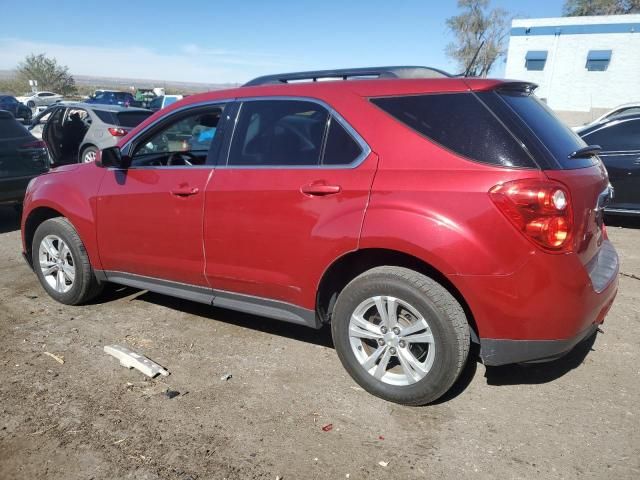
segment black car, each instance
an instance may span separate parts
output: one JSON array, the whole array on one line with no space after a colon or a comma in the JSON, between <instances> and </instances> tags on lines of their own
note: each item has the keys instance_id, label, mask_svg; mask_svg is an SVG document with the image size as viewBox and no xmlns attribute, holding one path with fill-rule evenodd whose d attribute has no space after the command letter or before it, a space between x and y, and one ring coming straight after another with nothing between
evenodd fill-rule
<instances>
[{"instance_id":1,"label":"black car","mask_svg":"<svg viewBox=\"0 0 640 480\"><path fill-rule=\"evenodd\" d=\"M45 143L36 138L22 125L18 122L10 112L0 110L0 204L22 204L26 188L31 179L49 170L50 166L49 156Z\"/></svg>"},{"instance_id":2,"label":"black car","mask_svg":"<svg viewBox=\"0 0 640 480\"><path fill-rule=\"evenodd\" d=\"M602 149L599 155L606 167L609 174L610 181L615 190L614 197L606 208L606 212L610 213L632 215L640 215L640 114L633 114L629 115L618 116L588 127L577 132L588 145L600 145Z\"/></svg>"},{"instance_id":3,"label":"black car","mask_svg":"<svg viewBox=\"0 0 640 480\"><path fill-rule=\"evenodd\" d=\"M15 97L10 95L4 94L0 94L0 110L8 111L16 118L23 119L24 122L30 122L32 117L32 110L28 107L19 102Z\"/></svg>"}]
</instances>

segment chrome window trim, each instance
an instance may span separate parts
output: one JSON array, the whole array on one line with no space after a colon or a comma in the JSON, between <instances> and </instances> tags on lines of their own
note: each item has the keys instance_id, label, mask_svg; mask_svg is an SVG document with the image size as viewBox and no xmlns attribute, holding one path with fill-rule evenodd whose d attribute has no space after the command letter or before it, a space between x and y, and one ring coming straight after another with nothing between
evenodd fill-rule
<instances>
[{"instance_id":1,"label":"chrome window trim","mask_svg":"<svg viewBox=\"0 0 640 480\"><path fill-rule=\"evenodd\" d=\"M225 164L216 166L214 168L223 169L254 170L282 169L291 170L325 170L348 169L356 168L371 154L372 150L360 134L332 107L324 101L313 97L295 96L258 96L254 97L240 97L235 100L241 104L236 115L231 140L229 147ZM327 165L319 164L311 166L303 165L267 165L259 166L229 165L229 157L232 143L236 133L236 128L238 120L242 111L242 104L247 102L260 101L270 101L268 100L289 101L305 101L317 104L321 106L327 110L330 116L336 119L352 138L361 148L361 154L348 164L340 165Z\"/></svg>"},{"instance_id":2,"label":"chrome window trim","mask_svg":"<svg viewBox=\"0 0 640 480\"><path fill-rule=\"evenodd\" d=\"M181 166L131 166L126 169L111 167L107 170L143 170L156 169L165 170L188 169L227 169L250 170L284 169L291 170L310 170L314 169L325 170L355 169L367 159L372 151L370 147L364 139L339 112L324 101L313 97L295 96L257 96L255 97L243 97L213 101L204 101L186 105L176 109L169 115L160 117L148 125L125 143L121 150L127 154L134 143L147 132L162 122L187 110L209 106L221 105L236 102L240 104L235 116L231 137L224 164L216 165ZM229 165L229 156L237 124L242 108L242 104L251 101L264 101L267 100L296 101L306 101L320 105L327 110L331 118L335 118L361 148L361 154L349 164L339 165L326 165L320 164L312 166L278 165L250 166Z\"/></svg>"}]
</instances>

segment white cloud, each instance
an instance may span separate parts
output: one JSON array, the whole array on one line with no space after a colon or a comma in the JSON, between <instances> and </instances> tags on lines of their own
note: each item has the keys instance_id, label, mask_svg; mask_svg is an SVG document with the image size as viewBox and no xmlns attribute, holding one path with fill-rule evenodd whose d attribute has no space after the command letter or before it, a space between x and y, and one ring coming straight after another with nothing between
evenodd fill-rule
<instances>
[{"instance_id":1,"label":"white cloud","mask_svg":"<svg viewBox=\"0 0 640 480\"><path fill-rule=\"evenodd\" d=\"M167 53L142 46L116 47L88 46L35 42L12 38L0 38L0 69L11 70L30 53L44 53L57 59L59 63L68 66L72 74L83 75L210 83L237 83L288 66L276 56L267 54L238 52L224 50L206 49L194 44L183 45L177 53Z\"/></svg>"}]
</instances>

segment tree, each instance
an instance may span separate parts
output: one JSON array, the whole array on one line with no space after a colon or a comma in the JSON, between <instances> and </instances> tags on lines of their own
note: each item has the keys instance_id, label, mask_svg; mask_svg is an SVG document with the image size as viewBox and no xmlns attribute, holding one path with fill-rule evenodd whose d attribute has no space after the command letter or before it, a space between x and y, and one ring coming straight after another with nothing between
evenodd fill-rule
<instances>
[{"instance_id":1,"label":"tree","mask_svg":"<svg viewBox=\"0 0 640 480\"><path fill-rule=\"evenodd\" d=\"M508 34L508 26L510 19L507 12L501 8L489 10L489 0L458 0L458 8L463 10L459 15L451 17L446 20L447 27L455 35L455 41L448 44L446 48L446 54L457 61L461 71L468 71L469 76L479 76L486 77L497 60L506 54L505 40ZM472 61L477 52L478 54L475 62Z\"/></svg>"},{"instance_id":2,"label":"tree","mask_svg":"<svg viewBox=\"0 0 640 480\"><path fill-rule=\"evenodd\" d=\"M640 13L640 0L565 0L563 11L564 16L578 16L601 15L623 14Z\"/></svg>"},{"instance_id":3,"label":"tree","mask_svg":"<svg viewBox=\"0 0 640 480\"><path fill-rule=\"evenodd\" d=\"M26 57L24 61L19 64L17 68L17 78L22 82L27 82L30 80L37 80L39 90L48 90L65 95L73 94L76 90L75 81L73 77L69 72L67 66L63 66L58 64L56 59L47 57L43 54L31 54Z\"/></svg>"}]
</instances>

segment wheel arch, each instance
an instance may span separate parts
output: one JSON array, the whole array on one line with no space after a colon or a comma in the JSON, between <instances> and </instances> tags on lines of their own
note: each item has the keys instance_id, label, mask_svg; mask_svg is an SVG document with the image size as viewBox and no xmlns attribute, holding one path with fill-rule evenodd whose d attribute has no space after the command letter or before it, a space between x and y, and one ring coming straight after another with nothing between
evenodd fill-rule
<instances>
[{"instance_id":1,"label":"wheel arch","mask_svg":"<svg viewBox=\"0 0 640 480\"><path fill-rule=\"evenodd\" d=\"M24 232L23 236L24 246L27 261L33 268L32 261L32 245L35 232L39 225L43 223L43 222L52 218L65 217L63 213L51 207L40 206L30 211L24 222Z\"/></svg>"},{"instance_id":2,"label":"wheel arch","mask_svg":"<svg viewBox=\"0 0 640 480\"><path fill-rule=\"evenodd\" d=\"M83 159L82 157L84 152L87 148L92 147L98 150L99 152L100 148L98 146L91 142L85 142L80 145L78 153L78 163L83 163Z\"/></svg>"},{"instance_id":3,"label":"wheel arch","mask_svg":"<svg viewBox=\"0 0 640 480\"><path fill-rule=\"evenodd\" d=\"M319 282L316 294L316 310L322 323L329 323L334 304L339 294L349 282L359 275L370 269L381 266L394 266L408 268L430 277L448 290L461 305L465 312L471 331L472 341L478 341L478 329L472 312L469 305L459 290L446 275L436 268L422 259L401 251L383 248L366 248L350 252L336 259L325 271Z\"/></svg>"}]
</instances>

